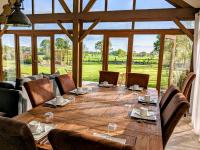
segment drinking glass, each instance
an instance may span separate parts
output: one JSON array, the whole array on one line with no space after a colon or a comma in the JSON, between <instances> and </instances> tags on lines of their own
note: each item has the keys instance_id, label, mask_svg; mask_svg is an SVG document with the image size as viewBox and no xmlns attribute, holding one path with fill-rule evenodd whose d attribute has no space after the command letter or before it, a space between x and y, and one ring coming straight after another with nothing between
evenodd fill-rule
<instances>
[{"instance_id":1,"label":"drinking glass","mask_svg":"<svg viewBox=\"0 0 200 150\"><path fill-rule=\"evenodd\" d=\"M54 114L52 112L48 112L44 114L46 124L47 123L52 123L53 122Z\"/></svg>"},{"instance_id":2,"label":"drinking glass","mask_svg":"<svg viewBox=\"0 0 200 150\"><path fill-rule=\"evenodd\" d=\"M115 123L109 123L107 127L108 133L109 136L111 134L109 133L116 131L117 127L117 124Z\"/></svg>"}]
</instances>

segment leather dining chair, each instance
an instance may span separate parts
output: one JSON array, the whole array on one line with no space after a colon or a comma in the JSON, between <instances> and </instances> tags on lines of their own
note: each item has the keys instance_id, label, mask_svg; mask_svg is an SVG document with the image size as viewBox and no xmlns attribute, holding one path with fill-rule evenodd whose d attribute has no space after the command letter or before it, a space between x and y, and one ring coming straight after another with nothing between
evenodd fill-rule
<instances>
[{"instance_id":1,"label":"leather dining chair","mask_svg":"<svg viewBox=\"0 0 200 150\"><path fill-rule=\"evenodd\" d=\"M64 130L54 129L55 130L51 130L48 135L49 142L50 142L53 148L53 150L132 150L132 147L127 145L122 144L96 137L82 134L72 131L68 131Z\"/></svg>"},{"instance_id":2,"label":"leather dining chair","mask_svg":"<svg viewBox=\"0 0 200 150\"><path fill-rule=\"evenodd\" d=\"M144 88L147 89L149 80L149 75L147 74L133 73L127 73L126 84L127 87L129 87L135 84L139 85L139 86Z\"/></svg>"},{"instance_id":3,"label":"leather dining chair","mask_svg":"<svg viewBox=\"0 0 200 150\"><path fill-rule=\"evenodd\" d=\"M181 89L181 91L185 96L188 100L189 101L190 94L190 90L192 85L192 83L196 77L197 76L193 73L195 72L191 72L186 76L188 77L184 80L183 85Z\"/></svg>"},{"instance_id":4,"label":"leather dining chair","mask_svg":"<svg viewBox=\"0 0 200 150\"><path fill-rule=\"evenodd\" d=\"M0 149L3 150L37 150L35 142L33 136L31 132L25 123L20 122L10 118L0 117Z\"/></svg>"},{"instance_id":5,"label":"leather dining chair","mask_svg":"<svg viewBox=\"0 0 200 150\"><path fill-rule=\"evenodd\" d=\"M163 143L163 147L165 147L174 129L181 118L189 108L190 104L189 103L185 97L182 93L176 93L178 94L174 95L172 99L164 110L161 114L162 132Z\"/></svg>"},{"instance_id":6,"label":"leather dining chair","mask_svg":"<svg viewBox=\"0 0 200 150\"><path fill-rule=\"evenodd\" d=\"M100 75L99 80L99 84L105 81L106 81L110 84L117 85L119 74L119 72L105 71L100 71L99 73Z\"/></svg>"},{"instance_id":7,"label":"leather dining chair","mask_svg":"<svg viewBox=\"0 0 200 150\"><path fill-rule=\"evenodd\" d=\"M178 88L176 86L172 85L166 90L166 91L162 97L160 103L159 102L160 109L160 113L162 113L169 103L174 95L180 92Z\"/></svg>"},{"instance_id":8,"label":"leather dining chair","mask_svg":"<svg viewBox=\"0 0 200 150\"><path fill-rule=\"evenodd\" d=\"M67 94L68 92L76 88L75 84L71 76L67 74L63 75L61 75L57 77L55 77L55 80L56 82L61 95Z\"/></svg>"},{"instance_id":9,"label":"leather dining chair","mask_svg":"<svg viewBox=\"0 0 200 150\"><path fill-rule=\"evenodd\" d=\"M34 107L35 107L39 105L44 103L45 102L54 98L55 98L53 90L53 86L49 79L45 78L41 79L31 81L24 83L24 86L27 92L31 102L33 108Z\"/></svg>"}]
</instances>

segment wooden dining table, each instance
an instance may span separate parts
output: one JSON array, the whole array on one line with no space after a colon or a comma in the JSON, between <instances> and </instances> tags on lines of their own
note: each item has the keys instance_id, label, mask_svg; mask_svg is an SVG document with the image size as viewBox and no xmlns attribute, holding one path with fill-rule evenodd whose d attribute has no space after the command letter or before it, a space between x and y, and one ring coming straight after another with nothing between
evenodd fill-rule
<instances>
[{"instance_id":1,"label":"wooden dining table","mask_svg":"<svg viewBox=\"0 0 200 150\"><path fill-rule=\"evenodd\" d=\"M36 107L27 112L15 117L15 119L24 122L28 124L29 122L34 120L42 122L46 121L44 114L47 112L52 112L54 116L50 123L55 125L55 128L79 132L85 134L93 135L97 133L98 134L103 134L122 139L125 139L127 144L133 147L133 149L140 150L163 150L162 137L161 122L160 118L159 105L142 104L138 102L138 96L143 96L147 94L149 95L158 96L157 90L153 89L149 89L138 92L134 92L130 90L126 89L122 87L102 88L92 84L93 85L87 85L92 88L92 92L82 95L74 96L75 99L70 103L62 107L50 107L44 104ZM139 107L147 107L157 113L157 122L152 122L135 119L129 116L132 109ZM52 149L51 146L48 142L43 143L36 141L37 146L41 148L48 149ZM108 126L110 124L115 124L116 128L111 131ZM63 96L66 98L73 97L69 93Z\"/></svg>"}]
</instances>

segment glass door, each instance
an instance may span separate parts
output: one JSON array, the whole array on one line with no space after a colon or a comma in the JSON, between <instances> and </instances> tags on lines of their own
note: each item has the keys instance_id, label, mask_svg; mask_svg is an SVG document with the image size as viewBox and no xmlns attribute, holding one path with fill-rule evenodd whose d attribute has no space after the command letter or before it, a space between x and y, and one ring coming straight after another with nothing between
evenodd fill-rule
<instances>
[{"instance_id":1,"label":"glass door","mask_svg":"<svg viewBox=\"0 0 200 150\"><path fill-rule=\"evenodd\" d=\"M32 75L32 45L31 36L19 36L19 43L20 59L20 76L23 77L24 77Z\"/></svg>"},{"instance_id":2,"label":"glass door","mask_svg":"<svg viewBox=\"0 0 200 150\"><path fill-rule=\"evenodd\" d=\"M109 37L109 44L108 61L108 71L114 71L122 73L126 73L127 56L128 48L128 37Z\"/></svg>"},{"instance_id":3,"label":"glass door","mask_svg":"<svg viewBox=\"0 0 200 150\"><path fill-rule=\"evenodd\" d=\"M50 49L51 45L51 40L50 36L38 36L37 39L37 62L38 74L44 73L49 74L51 73L51 47Z\"/></svg>"}]
</instances>

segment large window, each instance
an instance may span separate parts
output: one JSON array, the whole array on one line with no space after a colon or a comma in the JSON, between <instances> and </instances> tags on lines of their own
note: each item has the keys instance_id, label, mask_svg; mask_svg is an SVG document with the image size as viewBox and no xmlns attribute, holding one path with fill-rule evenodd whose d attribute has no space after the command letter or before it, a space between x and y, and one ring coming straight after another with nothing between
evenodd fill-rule
<instances>
[{"instance_id":1,"label":"large window","mask_svg":"<svg viewBox=\"0 0 200 150\"><path fill-rule=\"evenodd\" d=\"M127 54L128 48L128 38L122 38L114 37L110 37L109 40L109 48L108 65L108 70L111 71L115 71L123 73L127 72L126 71Z\"/></svg>"},{"instance_id":2,"label":"large window","mask_svg":"<svg viewBox=\"0 0 200 150\"><path fill-rule=\"evenodd\" d=\"M50 74L51 72L51 57L50 42L50 37L37 37L37 55L38 59L37 57L38 61L38 73L45 73Z\"/></svg>"},{"instance_id":3,"label":"large window","mask_svg":"<svg viewBox=\"0 0 200 150\"><path fill-rule=\"evenodd\" d=\"M23 77L27 76L32 75L32 53L31 38L30 36L21 36L19 37L20 51L20 65L21 77Z\"/></svg>"},{"instance_id":4,"label":"large window","mask_svg":"<svg viewBox=\"0 0 200 150\"><path fill-rule=\"evenodd\" d=\"M99 78L99 71L102 70L102 60L103 42L103 36L101 35L89 35L84 39L83 44L83 74L82 72L83 77L83 81L93 81L97 82Z\"/></svg>"},{"instance_id":5,"label":"large window","mask_svg":"<svg viewBox=\"0 0 200 150\"><path fill-rule=\"evenodd\" d=\"M62 34L59 34L55 35L55 62L56 72L59 72L61 74L72 73L72 52L73 54L72 48L72 44L71 40L67 37L65 37L67 36Z\"/></svg>"},{"instance_id":6,"label":"large window","mask_svg":"<svg viewBox=\"0 0 200 150\"><path fill-rule=\"evenodd\" d=\"M15 52L15 48L14 35L10 34L5 34L5 36L4 34L2 38L3 48L3 56L2 54L3 62L3 80L15 81L16 77L16 65Z\"/></svg>"},{"instance_id":7,"label":"large window","mask_svg":"<svg viewBox=\"0 0 200 150\"><path fill-rule=\"evenodd\" d=\"M133 56L132 61L133 59L132 72L137 73L149 74L150 75L149 86L152 87L156 87L157 79L158 64L159 54L159 43L160 39L158 35L135 35L134 38Z\"/></svg>"},{"instance_id":8,"label":"large window","mask_svg":"<svg viewBox=\"0 0 200 150\"><path fill-rule=\"evenodd\" d=\"M52 13L52 0L34 0L34 10L35 12L33 13L38 14L43 14Z\"/></svg>"},{"instance_id":9,"label":"large window","mask_svg":"<svg viewBox=\"0 0 200 150\"><path fill-rule=\"evenodd\" d=\"M108 0L108 10L129 10L133 9L133 0L126 0L126 2L123 0L116 0L118 1L114 0Z\"/></svg>"},{"instance_id":10,"label":"large window","mask_svg":"<svg viewBox=\"0 0 200 150\"><path fill-rule=\"evenodd\" d=\"M192 46L193 44L191 40L185 35L166 35L165 38L165 45L163 62L163 66L161 84L161 88L165 89L166 88L171 84L174 84L181 88L186 75L190 70L191 59L192 51Z\"/></svg>"}]
</instances>

